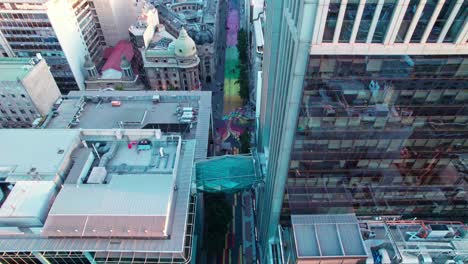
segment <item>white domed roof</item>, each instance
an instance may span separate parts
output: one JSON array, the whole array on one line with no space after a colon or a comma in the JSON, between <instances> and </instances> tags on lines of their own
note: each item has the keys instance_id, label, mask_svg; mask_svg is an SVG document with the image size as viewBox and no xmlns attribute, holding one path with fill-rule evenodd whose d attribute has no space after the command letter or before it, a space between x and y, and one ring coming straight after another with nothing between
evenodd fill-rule
<instances>
[{"instance_id":1,"label":"white domed roof","mask_svg":"<svg viewBox=\"0 0 468 264\"><path fill-rule=\"evenodd\" d=\"M176 56L183 57L187 57L196 55L196 45L192 38L188 35L186 29L182 28L179 33L179 37L175 40L173 42Z\"/></svg>"}]
</instances>

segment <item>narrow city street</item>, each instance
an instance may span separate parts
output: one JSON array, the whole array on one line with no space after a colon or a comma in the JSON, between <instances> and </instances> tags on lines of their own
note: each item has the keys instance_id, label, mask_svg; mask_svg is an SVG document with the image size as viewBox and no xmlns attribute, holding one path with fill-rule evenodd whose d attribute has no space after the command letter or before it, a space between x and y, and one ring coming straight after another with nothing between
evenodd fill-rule
<instances>
[{"instance_id":1,"label":"narrow city street","mask_svg":"<svg viewBox=\"0 0 468 264\"><path fill-rule=\"evenodd\" d=\"M242 198L240 193L236 193L232 194L227 194L226 199L231 203L232 207L232 211L233 219L231 223L230 232L226 236L226 246L224 251L223 262L221 263L242 263L242 227L242 203L241 198Z\"/></svg>"},{"instance_id":2,"label":"narrow city street","mask_svg":"<svg viewBox=\"0 0 468 264\"><path fill-rule=\"evenodd\" d=\"M216 74L214 79L204 90L212 91L212 100L213 118L215 121L215 127L217 122L217 120L221 120L223 114L224 98L223 88L224 80L225 57L226 41L226 27L218 26L216 29L216 41L217 67ZM219 0L218 20L217 25L225 25L227 20L227 15L228 5L227 0Z\"/></svg>"},{"instance_id":3,"label":"narrow city street","mask_svg":"<svg viewBox=\"0 0 468 264\"><path fill-rule=\"evenodd\" d=\"M245 4L244 0L219 0L218 21L218 25L226 25L217 27L216 38L217 69L215 79L208 85L204 89L212 92L212 100L213 118L215 133L214 137L223 137L217 132L231 129L230 125L232 122L226 120L226 116L230 116L243 106L241 98L239 96L239 86L237 83L239 58L237 47L237 33L242 22L245 17ZM219 252L216 258L207 259L211 263L245 263L243 244L245 234L245 230L243 218L246 214L252 222L252 216L246 209L250 210L251 208L242 205L251 197L242 192L239 192L225 195L227 201L230 203L233 217L228 232L225 237L225 244L223 252ZM223 141L215 141L218 150L222 147ZM252 252L248 250L248 256L247 261L251 261ZM232 127L231 135L235 133L236 127ZM250 228L247 233L249 239L251 239ZM253 224L249 221L248 225Z\"/></svg>"}]
</instances>

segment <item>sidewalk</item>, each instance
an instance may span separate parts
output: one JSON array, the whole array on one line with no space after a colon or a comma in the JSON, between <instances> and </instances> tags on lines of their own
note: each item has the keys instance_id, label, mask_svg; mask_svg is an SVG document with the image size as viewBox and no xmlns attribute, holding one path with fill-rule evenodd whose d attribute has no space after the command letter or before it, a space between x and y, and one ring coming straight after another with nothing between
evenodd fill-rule
<instances>
[{"instance_id":1,"label":"sidewalk","mask_svg":"<svg viewBox=\"0 0 468 264\"><path fill-rule=\"evenodd\" d=\"M243 263L255 263L256 259L255 236L255 222L253 214L253 209L252 196L250 191L244 191L242 194L242 230L243 244L242 242L243 248Z\"/></svg>"}]
</instances>

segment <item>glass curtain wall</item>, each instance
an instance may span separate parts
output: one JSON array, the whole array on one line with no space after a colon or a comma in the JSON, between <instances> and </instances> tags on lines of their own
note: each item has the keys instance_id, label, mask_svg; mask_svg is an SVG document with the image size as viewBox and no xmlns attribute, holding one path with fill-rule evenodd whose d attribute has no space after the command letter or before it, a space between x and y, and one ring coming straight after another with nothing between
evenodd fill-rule
<instances>
[{"instance_id":1,"label":"glass curtain wall","mask_svg":"<svg viewBox=\"0 0 468 264\"><path fill-rule=\"evenodd\" d=\"M336 213L353 212L359 215L369 215L448 216L454 218L468 217L468 199L466 195L468 168L468 56L403 56L311 56L309 60L296 136L291 157L287 188L283 206L283 217L293 213Z\"/></svg>"}]
</instances>

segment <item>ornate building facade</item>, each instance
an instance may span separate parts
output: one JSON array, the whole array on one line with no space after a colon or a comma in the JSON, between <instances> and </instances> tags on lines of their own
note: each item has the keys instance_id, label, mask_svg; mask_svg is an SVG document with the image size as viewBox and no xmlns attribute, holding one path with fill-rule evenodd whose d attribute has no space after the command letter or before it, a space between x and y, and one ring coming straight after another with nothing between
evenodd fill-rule
<instances>
[{"instance_id":1,"label":"ornate building facade","mask_svg":"<svg viewBox=\"0 0 468 264\"><path fill-rule=\"evenodd\" d=\"M199 66L200 60L197 54L197 47L194 40L188 34L184 27L181 28L176 39L170 32L166 31L166 27L159 23L159 19L158 10L152 6L148 5L139 19L129 30L132 42L136 51L141 70L144 72L144 79L149 88L155 90L199 90L201 87Z\"/></svg>"}]
</instances>

